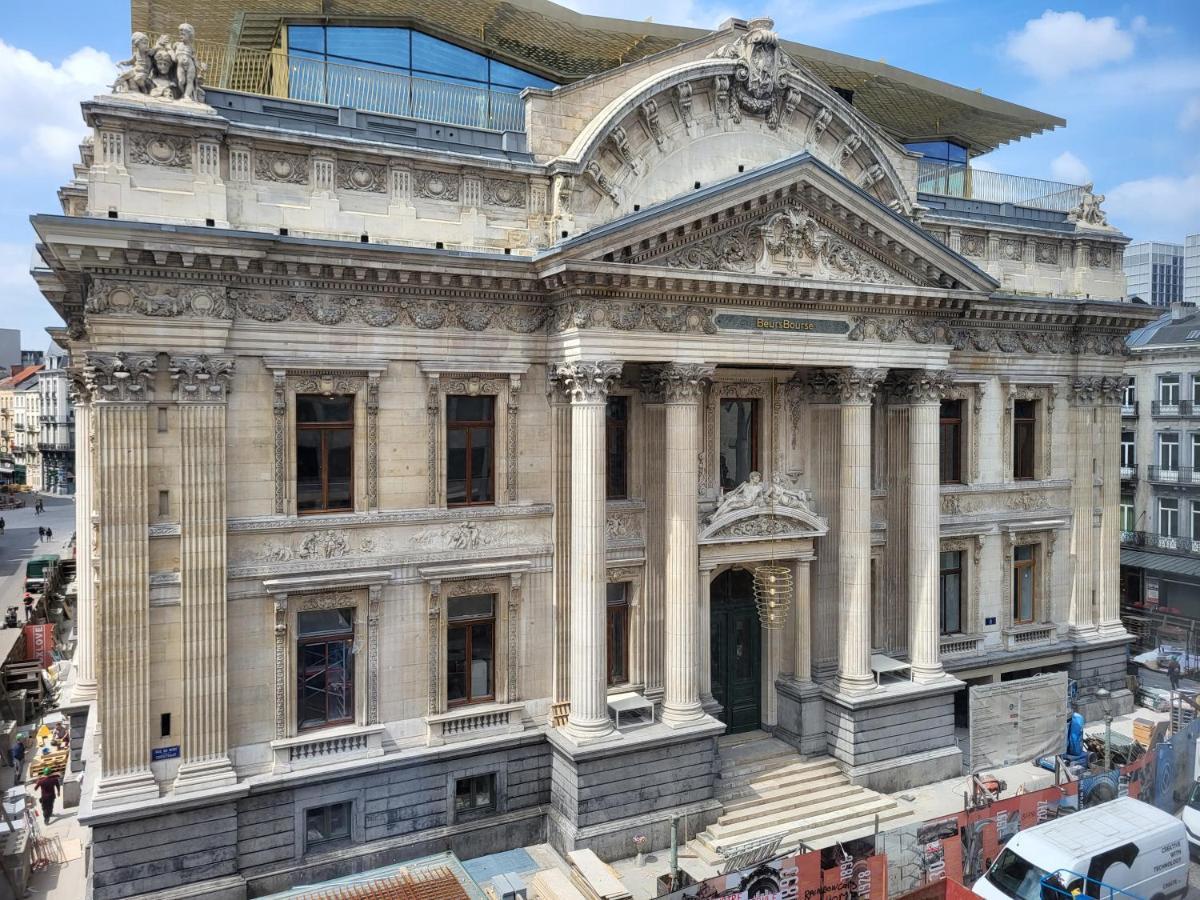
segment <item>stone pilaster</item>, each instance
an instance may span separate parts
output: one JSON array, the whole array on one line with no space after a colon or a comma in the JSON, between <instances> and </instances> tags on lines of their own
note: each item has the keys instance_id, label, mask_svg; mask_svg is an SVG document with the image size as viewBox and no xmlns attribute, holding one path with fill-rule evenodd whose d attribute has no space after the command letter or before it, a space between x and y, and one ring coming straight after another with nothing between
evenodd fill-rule
<instances>
[{"instance_id":1,"label":"stone pilaster","mask_svg":"<svg viewBox=\"0 0 1200 900\"><path fill-rule=\"evenodd\" d=\"M906 376L900 383L902 394L909 406L908 459L908 557L909 657L914 682L930 683L944 676L940 657L939 568L940 518L939 428L941 399L952 383L947 372L921 371Z\"/></svg>"},{"instance_id":2,"label":"stone pilaster","mask_svg":"<svg viewBox=\"0 0 1200 900\"><path fill-rule=\"evenodd\" d=\"M818 539L814 570L811 660L814 678L825 682L836 675L839 623L842 616L839 607L839 556L841 472L841 422L840 395L835 370L816 369L804 374L802 393L811 403L807 466L815 507L827 514L830 527L827 536Z\"/></svg>"},{"instance_id":3,"label":"stone pilaster","mask_svg":"<svg viewBox=\"0 0 1200 900\"><path fill-rule=\"evenodd\" d=\"M711 594L712 568L701 564L698 573L699 605L699 640L698 644L699 658L699 690L701 705L710 715L715 715L720 708L712 694L711 659L711 641L708 636L711 635Z\"/></svg>"},{"instance_id":4,"label":"stone pilaster","mask_svg":"<svg viewBox=\"0 0 1200 900\"><path fill-rule=\"evenodd\" d=\"M570 711L566 729L575 742L598 739L611 731L606 701L606 554L607 550L605 465L606 447L605 413L608 391L622 369L618 362L567 362L554 367L554 376L571 401L570 623L569 682Z\"/></svg>"},{"instance_id":5,"label":"stone pilaster","mask_svg":"<svg viewBox=\"0 0 1200 900\"><path fill-rule=\"evenodd\" d=\"M1095 631L1095 605L1097 582L1095 576L1094 542L1095 470L1093 463L1097 438L1102 440L1104 436L1095 434L1098 404L1102 393L1102 378L1087 377L1074 379L1070 388L1070 426L1074 455L1071 476L1072 525L1071 538L1072 576L1068 619L1070 632L1074 636L1092 635Z\"/></svg>"},{"instance_id":6,"label":"stone pilaster","mask_svg":"<svg viewBox=\"0 0 1200 900\"><path fill-rule=\"evenodd\" d=\"M1099 409L1102 428L1100 475L1102 479L1101 498L1102 516L1100 534L1098 600L1097 604L1098 624L1101 635L1119 637L1126 633L1120 617L1120 595L1119 580L1120 558L1120 449L1121 417L1120 406L1125 382L1123 378L1106 377L1102 381L1101 388L1102 404Z\"/></svg>"},{"instance_id":7,"label":"stone pilaster","mask_svg":"<svg viewBox=\"0 0 1200 900\"><path fill-rule=\"evenodd\" d=\"M180 416L180 529L181 633L183 688L182 758L174 788L176 794L225 786L236 782L228 752L226 545L226 401L234 358L201 356L171 357L170 364Z\"/></svg>"},{"instance_id":8,"label":"stone pilaster","mask_svg":"<svg viewBox=\"0 0 1200 900\"><path fill-rule=\"evenodd\" d=\"M682 727L702 721L706 716L700 702L698 654L699 629L696 495L701 399L715 368L700 364L669 364L657 372L666 403L665 444L666 492L664 513L666 590L665 598L663 722L672 727Z\"/></svg>"},{"instance_id":9,"label":"stone pilaster","mask_svg":"<svg viewBox=\"0 0 1200 900\"><path fill-rule=\"evenodd\" d=\"M550 390L552 433L555 563L554 570L554 662L553 701L557 704L569 703L570 642L570 563L572 466L571 461L571 406L568 398L552 384Z\"/></svg>"},{"instance_id":10,"label":"stone pilaster","mask_svg":"<svg viewBox=\"0 0 1200 900\"><path fill-rule=\"evenodd\" d=\"M96 450L93 467L97 566L95 605L103 613L96 617L95 663L97 678L97 711L103 738L101 772L93 798L93 806L139 803L160 796L150 769L150 708L149 573L147 407L157 363L154 354L111 354L89 353L84 373L95 418Z\"/></svg>"},{"instance_id":11,"label":"stone pilaster","mask_svg":"<svg viewBox=\"0 0 1200 900\"><path fill-rule=\"evenodd\" d=\"M848 695L872 690L874 683L870 667L871 623L870 542L871 538L871 407L875 391L886 375L885 369L844 369L835 373L841 404L841 489L839 497L839 596L840 600L838 690Z\"/></svg>"},{"instance_id":12,"label":"stone pilaster","mask_svg":"<svg viewBox=\"0 0 1200 900\"><path fill-rule=\"evenodd\" d=\"M652 373L645 373L642 379L641 390L643 434L643 480L646 505L646 558L643 608L648 639L654 647L660 646L663 638L665 595L665 530L663 526L665 503L665 438L666 416L663 391ZM644 661L643 670L646 694L656 698L661 697L664 683L663 660L661 653L649 653Z\"/></svg>"},{"instance_id":13,"label":"stone pilaster","mask_svg":"<svg viewBox=\"0 0 1200 900\"><path fill-rule=\"evenodd\" d=\"M795 655L794 676L796 681L803 684L812 683L812 630L811 607L811 578L809 561L797 559L793 563L794 605L794 627Z\"/></svg>"},{"instance_id":14,"label":"stone pilaster","mask_svg":"<svg viewBox=\"0 0 1200 900\"><path fill-rule=\"evenodd\" d=\"M76 439L76 577L77 581L76 632L76 645L74 659L75 673L72 696L72 702L83 703L96 699L97 691L94 650L95 638L95 574L93 570L92 533L94 462L95 455L93 414L86 387L82 381L82 372L73 372Z\"/></svg>"}]
</instances>

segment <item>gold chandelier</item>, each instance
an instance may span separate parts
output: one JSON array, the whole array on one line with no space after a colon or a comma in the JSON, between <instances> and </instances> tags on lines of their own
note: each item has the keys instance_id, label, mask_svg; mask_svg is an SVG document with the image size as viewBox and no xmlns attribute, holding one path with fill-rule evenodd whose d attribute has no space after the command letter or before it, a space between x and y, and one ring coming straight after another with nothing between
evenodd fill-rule
<instances>
[{"instance_id":1,"label":"gold chandelier","mask_svg":"<svg viewBox=\"0 0 1200 900\"><path fill-rule=\"evenodd\" d=\"M783 627L786 622L793 592L793 582L791 570L786 567L777 566L773 563L768 565L759 565L753 571L753 587L756 606L762 626L767 629L778 629Z\"/></svg>"}]
</instances>

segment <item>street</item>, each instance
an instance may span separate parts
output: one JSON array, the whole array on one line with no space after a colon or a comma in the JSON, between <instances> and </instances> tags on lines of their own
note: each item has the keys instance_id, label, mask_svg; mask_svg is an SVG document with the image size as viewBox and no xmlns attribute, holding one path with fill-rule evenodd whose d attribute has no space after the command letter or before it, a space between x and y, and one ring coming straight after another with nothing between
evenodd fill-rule
<instances>
[{"instance_id":1,"label":"street","mask_svg":"<svg viewBox=\"0 0 1200 900\"><path fill-rule=\"evenodd\" d=\"M63 553L74 532L75 498L28 493L21 496L26 500L26 507L17 509L0 510L0 515L6 523L0 542L0 616L8 606L20 606L24 574L24 562L36 555L47 553ZM52 541L39 542L38 527L49 527L53 533ZM39 496L44 502L45 510L40 516L34 512L34 502Z\"/></svg>"}]
</instances>

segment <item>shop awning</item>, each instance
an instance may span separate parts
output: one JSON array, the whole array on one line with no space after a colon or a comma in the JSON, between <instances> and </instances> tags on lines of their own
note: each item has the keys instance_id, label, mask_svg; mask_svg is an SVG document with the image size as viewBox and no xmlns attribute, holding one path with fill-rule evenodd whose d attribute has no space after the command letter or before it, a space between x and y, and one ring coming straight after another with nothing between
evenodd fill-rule
<instances>
[{"instance_id":1,"label":"shop awning","mask_svg":"<svg viewBox=\"0 0 1200 900\"><path fill-rule=\"evenodd\" d=\"M1184 575L1200 578L1200 559L1127 549L1121 549L1121 565L1159 572Z\"/></svg>"}]
</instances>

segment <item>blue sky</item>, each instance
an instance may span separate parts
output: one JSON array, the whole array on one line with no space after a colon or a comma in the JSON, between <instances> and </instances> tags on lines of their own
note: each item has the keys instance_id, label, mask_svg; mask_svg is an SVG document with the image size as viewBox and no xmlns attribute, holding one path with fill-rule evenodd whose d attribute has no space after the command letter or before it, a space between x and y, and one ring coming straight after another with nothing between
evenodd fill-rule
<instances>
[{"instance_id":1,"label":"blue sky","mask_svg":"<svg viewBox=\"0 0 1200 900\"><path fill-rule=\"evenodd\" d=\"M754 0L746 9L728 0L571 0L566 4L583 12L641 19L652 9L655 20L711 28L730 16L771 15L783 37L891 64L1063 117L1068 127L1001 148L976 163L993 170L1078 183L1089 180L1105 195L1110 220L1133 238L1181 241L1184 234L1200 231L1200 1L1162 0L1155 2L963 2L959 0ZM41 329L60 323L28 277L33 238L27 216L34 211L58 212L57 187L69 180L83 129L77 102L103 90L114 74L113 61L128 55L129 0L57 0L46 5L11 2L0 19L0 278L4 326L22 328L26 347L43 347L48 340Z\"/></svg>"}]
</instances>

